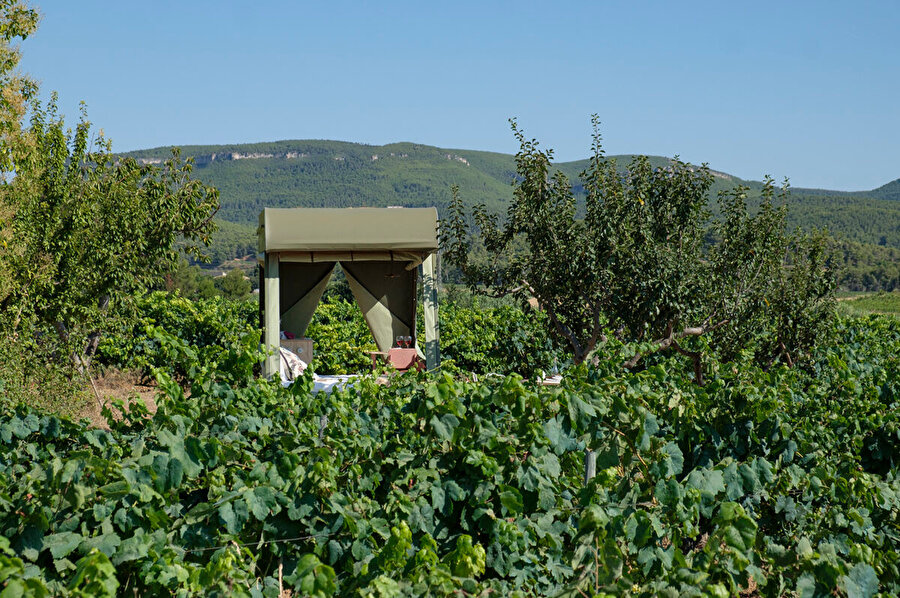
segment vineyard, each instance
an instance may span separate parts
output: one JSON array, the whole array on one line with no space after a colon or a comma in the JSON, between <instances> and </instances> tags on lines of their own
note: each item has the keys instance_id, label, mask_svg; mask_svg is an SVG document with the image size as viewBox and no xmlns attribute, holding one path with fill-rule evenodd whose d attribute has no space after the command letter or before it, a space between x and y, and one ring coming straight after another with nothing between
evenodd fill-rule
<instances>
[{"instance_id":1,"label":"vineyard","mask_svg":"<svg viewBox=\"0 0 900 598\"><path fill-rule=\"evenodd\" d=\"M156 293L143 301L136 323L107 337L99 352L106 365L139 368L159 383L158 411L115 403L106 410L108 429L71 421L23 404L0 405L0 596L100 595L345 596L888 596L900 594L900 416L900 320L878 316L840 319L833 343L820 347L803 367L762 369L747 355L730 362L706 359L706 385L697 385L685 360L660 353L632 372L620 367L633 348L609 339L596 365L567 367L560 387L543 387L535 380L562 355L544 335L540 316L505 307L487 309L441 308L446 370L432 375L407 373L382 386L365 377L348 390L313 394L310 376L286 389L253 376L259 357L254 305L214 300L196 303ZM322 305L311 328L322 349L313 365L321 371L359 370L367 332L348 304L337 299ZM596 453L596 476L585 482L584 465L586 450Z\"/></svg>"},{"instance_id":2,"label":"vineyard","mask_svg":"<svg viewBox=\"0 0 900 598\"><path fill-rule=\"evenodd\" d=\"M674 158L606 155L599 113L592 116L588 159L561 163L513 117L508 123L519 148L514 156L407 144L380 146L318 141L114 153L111 139L92 125L83 101L74 120L63 117L71 89L42 88L19 61L44 14L26 0L0 1L0 598L149 596L308 597L710 597L866 598L900 596L900 329L897 181L862 194L790 189L788 180L746 181ZM116 31L129 33L115 48L141 43L141 31L177 54L163 63L177 71L193 42L201 48L259 29L278 44L278 31L254 26L239 9L222 10L213 29L186 10L165 37L135 25L159 22L121 12L93 15L84 4L48 11L50 38L71 32L34 57L55 69L86 38L103 58ZM357 46L384 63L438 49L442 84L455 85L453 60L468 74L473 62L428 35L424 47L388 9L350 15L284 7L277 22L293 41L299 28L321 37L323 49ZM537 23L540 32L491 60L481 95L501 105L522 92L522 75L543 59L540 44L562 21L497 10L478 13L493 46ZM303 332L317 343L309 367L293 362L291 384L267 379L280 359L259 349ZM134 64L80 59L62 80L94 94L128 75ZM696 143L699 120L679 117L624 120L630 136L658 128L664 142ZM425 125L484 121L484 101L444 110L401 119L416 138L429 134ZM429 372L399 372L377 359L396 341L409 345L417 329ZM260 250L262 314L240 269L214 281L196 264L241 257L230 265L254 269ZM359 67L359 51L326 51L310 81ZM246 55L256 89L274 98L288 62L266 75L266 61ZM411 210L275 213L269 207L429 206L420 222ZM627 73L644 73L645 47L674 45L614 30L641 51L628 53ZM129 103L142 135L183 129ZM702 95L710 61L691 58L679 82ZM224 110L235 94L215 93L200 79L178 86L178 95L197 91ZM595 72L603 48L580 44L572 72ZM659 22L686 39L684 27L673 27L657 5L635 22ZM386 108L403 110L393 85L373 94ZM301 93L314 112L347 104ZM689 19L700 41L722 21ZM837 123L834 148L851 141L852 129ZM416 312L418 265L426 309ZM159 78L139 77L166 100ZM659 76L642 76L658 101ZM325 111L320 126L350 120ZM618 8L600 20L628 23ZM292 122L269 110L273 128ZM879 66L840 49L840 58ZM249 226L261 212L258 244ZM788 44L778 55L809 54ZM771 80L803 80L773 71ZM548 95L542 110L560 109ZM528 86L541 94L560 86ZM838 284L853 294L835 299Z\"/></svg>"}]
</instances>

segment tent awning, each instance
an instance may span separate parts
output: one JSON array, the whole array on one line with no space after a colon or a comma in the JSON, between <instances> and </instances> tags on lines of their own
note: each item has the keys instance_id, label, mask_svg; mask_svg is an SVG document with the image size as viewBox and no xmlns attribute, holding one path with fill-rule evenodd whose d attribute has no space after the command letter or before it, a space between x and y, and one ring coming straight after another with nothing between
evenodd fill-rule
<instances>
[{"instance_id":1,"label":"tent awning","mask_svg":"<svg viewBox=\"0 0 900 598\"><path fill-rule=\"evenodd\" d=\"M287 209L265 208L259 216L260 306L266 348L278 349L281 330L303 336L336 265L340 262L352 292L381 351L388 351L399 336L416 336L416 299L419 270L422 269L425 304L425 357L429 370L439 365L435 264L438 245L436 208L299 208ZM278 371L277 352L273 350L264 365L268 376Z\"/></svg>"},{"instance_id":2,"label":"tent awning","mask_svg":"<svg viewBox=\"0 0 900 598\"><path fill-rule=\"evenodd\" d=\"M265 208L259 218L259 249L260 253L289 252L380 252L404 251L428 254L437 250L437 208Z\"/></svg>"}]
</instances>

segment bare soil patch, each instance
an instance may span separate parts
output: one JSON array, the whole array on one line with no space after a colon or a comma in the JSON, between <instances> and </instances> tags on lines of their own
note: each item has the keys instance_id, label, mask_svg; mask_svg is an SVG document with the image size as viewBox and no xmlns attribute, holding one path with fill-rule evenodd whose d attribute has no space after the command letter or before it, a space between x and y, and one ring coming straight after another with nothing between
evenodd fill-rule
<instances>
[{"instance_id":1,"label":"bare soil patch","mask_svg":"<svg viewBox=\"0 0 900 598\"><path fill-rule=\"evenodd\" d=\"M112 369L106 371L103 375L94 379L93 384L97 394L105 405L112 407L112 400L121 400L124 404L126 409L136 401L143 403L151 414L155 413L157 409L156 397L158 390L155 381L145 382L138 372ZM102 415L100 404L95 400L88 404L79 416L89 419L97 428L108 428L106 418ZM88 388L89 392L94 391Z\"/></svg>"}]
</instances>

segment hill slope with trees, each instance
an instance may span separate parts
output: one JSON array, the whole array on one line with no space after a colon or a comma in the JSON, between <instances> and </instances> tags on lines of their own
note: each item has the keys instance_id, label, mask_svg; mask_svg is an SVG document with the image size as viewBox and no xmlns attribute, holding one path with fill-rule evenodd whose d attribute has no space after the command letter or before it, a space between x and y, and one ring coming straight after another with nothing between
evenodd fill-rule
<instances>
[{"instance_id":1,"label":"hill slope with trees","mask_svg":"<svg viewBox=\"0 0 900 598\"><path fill-rule=\"evenodd\" d=\"M195 157L195 175L220 191L219 231L215 234L210 252L213 264L255 253L257 217L263 207L437 206L441 214L446 213L451 201L451 187L456 184L467 205L484 204L489 212L504 213L512 199L515 162L513 154L442 148L412 143L397 143L379 146L326 140L290 140L249 144L184 146L183 155ZM851 289L890 290L899 286L893 252L884 249L900 249L900 179L873 190L862 192L846 192L815 189L795 189L790 193L786 227L808 230L825 228L842 241L840 248L852 270L843 276L842 285ZM745 180L719 171L711 171L710 200L739 184L748 187L748 204L752 211L759 207L763 182ZM554 164L573 184L576 199L583 210L585 194L580 175L588 165L587 159ZM143 163L156 164L171 154L169 146L126 153ZM669 166L673 160L654 155L649 158L652 167ZM619 169L624 172L635 156L615 156ZM717 202L709 201L709 209L716 211Z\"/></svg>"},{"instance_id":2,"label":"hill slope with trees","mask_svg":"<svg viewBox=\"0 0 900 598\"><path fill-rule=\"evenodd\" d=\"M489 211L504 212L511 199L515 168L514 155L490 152L440 148L416 143L397 143L378 146L336 141L294 140L249 144L184 146L183 155L195 157L197 176L220 190L220 219L244 226L245 232L252 233L262 207L437 206L440 211L450 205L450 187L455 184L467 202L485 204ZM791 196L788 225L806 228L826 226L834 233L857 242L900 247L900 183L900 179L869 192L846 192L795 188ZM742 183L750 188L749 202L753 207L764 184L746 180L714 170L710 195ZM583 199L584 193L579 176L588 160L557 163L556 167L574 183L577 198ZM142 162L156 163L171 154L169 146L126 153ZM650 158L653 167L671 164L670 158L655 156ZM634 156L615 156L623 172ZM228 237L233 237L237 230L230 226Z\"/></svg>"}]
</instances>

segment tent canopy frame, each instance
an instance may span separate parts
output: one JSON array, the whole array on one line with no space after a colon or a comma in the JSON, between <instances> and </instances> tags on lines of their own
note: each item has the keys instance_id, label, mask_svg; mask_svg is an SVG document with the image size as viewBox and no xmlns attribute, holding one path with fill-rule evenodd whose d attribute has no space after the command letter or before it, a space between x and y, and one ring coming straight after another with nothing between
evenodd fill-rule
<instances>
[{"instance_id":1,"label":"tent canopy frame","mask_svg":"<svg viewBox=\"0 0 900 598\"><path fill-rule=\"evenodd\" d=\"M427 370L437 368L440 362L435 254L437 250L437 212L435 208L304 208L282 209L265 208L259 216L260 312L264 345L269 351L262 371L268 377L279 375L278 352L281 330L287 330L299 336L304 334L336 265L341 264L356 301L362 310L379 350L388 351L397 335L416 338L416 301L418 278L422 277L425 320L425 356Z\"/></svg>"}]
</instances>

